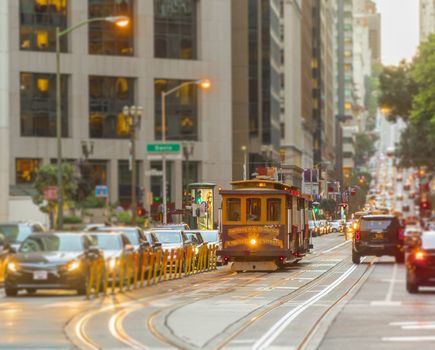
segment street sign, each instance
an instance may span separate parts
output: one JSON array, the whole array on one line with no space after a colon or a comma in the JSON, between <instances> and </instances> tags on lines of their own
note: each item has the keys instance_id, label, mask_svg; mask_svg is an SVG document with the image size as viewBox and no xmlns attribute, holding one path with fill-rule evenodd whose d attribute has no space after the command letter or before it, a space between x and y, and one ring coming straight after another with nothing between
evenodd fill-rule
<instances>
[{"instance_id":1,"label":"street sign","mask_svg":"<svg viewBox=\"0 0 435 350\"><path fill-rule=\"evenodd\" d=\"M150 153L158 154L175 153L180 153L181 151L181 144L177 143L157 143L153 144L147 144L147 152Z\"/></svg>"},{"instance_id":2,"label":"street sign","mask_svg":"<svg viewBox=\"0 0 435 350\"><path fill-rule=\"evenodd\" d=\"M145 172L145 176L161 176L163 175L163 171L155 169L151 169L146 171Z\"/></svg>"},{"instance_id":3,"label":"street sign","mask_svg":"<svg viewBox=\"0 0 435 350\"><path fill-rule=\"evenodd\" d=\"M45 188L44 187L43 193L44 191L44 199L47 200L56 200L57 198L57 187L55 186L49 186Z\"/></svg>"},{"instance_id":4,"label":"street sign","mask_svg":"<svg viewBox=\"0 0 435 350\"><path fill-rule=\"evenodd\" d=\"M100 185L95 187L95 196L100 198L103 197L108 197L108 187L104 185Z\"/></svg>"}]
</instances>

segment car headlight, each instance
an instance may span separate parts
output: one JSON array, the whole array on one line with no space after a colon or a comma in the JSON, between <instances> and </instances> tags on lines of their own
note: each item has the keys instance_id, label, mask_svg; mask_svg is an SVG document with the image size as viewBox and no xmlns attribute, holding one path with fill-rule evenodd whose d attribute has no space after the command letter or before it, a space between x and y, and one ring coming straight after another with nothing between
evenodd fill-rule
<instances>
[{"instance_id":1,"label":"car headlight","mask_svg":"<svg viewBox=\"0 0 435 350\"><path fill-rule=\"evenodd\" d=\"M19 266L17 262L13 261L10 261L7 265L7 270L10 272L17 272L19 270Z\"/></svg>"},{"instance_id":2,"label":"car headlight","mask_svg":"<svg viewBox=\"0 0 435 350\"><path fill-rule=\"evenodd\" d=\"M107 265L108 265L109 270L113 271L116 267L117 266L117 262L116 258L110 258L108 261Z\"/></svg>"},{"instance_id":3,"label":"car headlight","mask_svg":"<svg viewBox=\"0 0 435 350\"><path fill-rule=\"evenodd\" d=\"M69 272L74 271L80 268L81 264L80 261L76 260L74 260L70 262L67 265L67 271Z\"/></svg>"}]
</instances>

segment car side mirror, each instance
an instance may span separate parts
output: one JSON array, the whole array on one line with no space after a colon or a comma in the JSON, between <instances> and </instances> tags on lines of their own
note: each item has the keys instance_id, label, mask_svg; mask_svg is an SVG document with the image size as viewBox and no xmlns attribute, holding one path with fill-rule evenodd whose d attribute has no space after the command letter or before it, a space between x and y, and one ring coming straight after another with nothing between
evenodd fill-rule
<instances>
[{"instance_id":1,"label":"car side mirror","mask_svg":"<svg viewBox=\"0 0 435 350\"><path fill-rule=\"evenodd\" d=\"M150 243L145 241L143 242L141 242L140 247L143 249L149 248L150 247Z\"/></svg>"},{"instance_id":2,"label":"car side mirror","mask_svg":"<svg viewBox=\"0 0 435 350\"><path fill-rule=\"evenodd\" d=\"M130 252L134 251L134 246L130 244L127 244L125 247L125 251Z\"/></svg>"},{"instance_id":3,"label":"car side mirror","mask_svg":"<svg viewBox=\"0 0 435 350\"><path fill-rule=\"evenodd\" d=\"M94 245L89 247L86 252L87 255L93 257L99 256L101 252L99 247Z\"/></svg>"}]
</instances>

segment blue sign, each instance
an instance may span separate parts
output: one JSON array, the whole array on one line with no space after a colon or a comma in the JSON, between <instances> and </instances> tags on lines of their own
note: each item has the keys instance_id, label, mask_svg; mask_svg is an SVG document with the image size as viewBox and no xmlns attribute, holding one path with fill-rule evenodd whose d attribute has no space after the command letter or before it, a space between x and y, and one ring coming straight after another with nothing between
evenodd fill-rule
<instances>
[{"instance_id":1,"label":"blue sign","mask_svg":"<svg viewBox=\"0 0 435 350\"><path fill-rule=\"evenodd\" d=\"M95 196L98 197L108 197L108 187L104 185L100 185L95 187Z\"/></svg>"}]
</instances>

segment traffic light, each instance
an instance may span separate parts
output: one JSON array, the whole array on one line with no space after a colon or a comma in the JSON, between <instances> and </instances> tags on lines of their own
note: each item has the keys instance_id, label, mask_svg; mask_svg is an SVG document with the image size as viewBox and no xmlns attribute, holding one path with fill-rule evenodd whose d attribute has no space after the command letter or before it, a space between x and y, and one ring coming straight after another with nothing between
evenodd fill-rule
<instances>
[{"instance_id":1,"label":"traffic light","mask_svg":"<svg viewBox=\"0 0 435 350\"><path fill-rule=\"evenodd\" d=\"M142 207L138 207L136 210L137 216L140 217L144 217L146 213L146 210Z\"/></svg>"},{"instance_id":2,"label":"traffic light","mask_svg":"<svg viewBox=\"0 0 435 350\"><path fill-rule=\"evenodd\" d=\"M201 204L202 200L202 195L201 190L197 190L199 191L196 191L195 198L195 203L197 204Z\"/></svg>"},{"instance_id":3,"label":"traffic light","mask_svg":"<svg viewBox=\"0 0 435 350\"><path fill-rule=\"evenodd\" d=\"M313 209L314 214L317 215L318 215L319 211L319 208L316 206L314 206Z\"/></svg>"}]
</instances>

